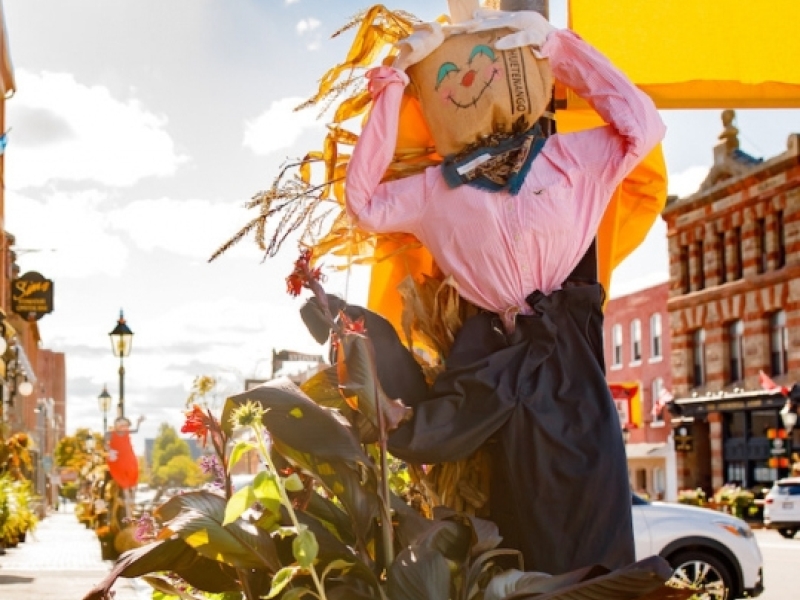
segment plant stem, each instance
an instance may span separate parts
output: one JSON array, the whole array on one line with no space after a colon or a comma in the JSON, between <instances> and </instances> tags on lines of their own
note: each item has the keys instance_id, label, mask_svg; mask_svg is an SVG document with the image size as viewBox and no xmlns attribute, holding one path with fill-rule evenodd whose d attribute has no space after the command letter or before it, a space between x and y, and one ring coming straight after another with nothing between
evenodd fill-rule
<instances>
[{"instance_id":1,"label":"plant stem","mask_svg":"<svg viewBox=\"0 0 800 600\"><path fill-rule=\"evenodd\" d=\"M284 485L268 451L259 423L253 426L259 449L269 468L276 476L281 500L284 505L295 528L299 533L301 525L298 519ZM318 591L320 600L326 600L326 596L324 587L312 563L309 568L310 575Z\"/></svg>"}]
</instances>

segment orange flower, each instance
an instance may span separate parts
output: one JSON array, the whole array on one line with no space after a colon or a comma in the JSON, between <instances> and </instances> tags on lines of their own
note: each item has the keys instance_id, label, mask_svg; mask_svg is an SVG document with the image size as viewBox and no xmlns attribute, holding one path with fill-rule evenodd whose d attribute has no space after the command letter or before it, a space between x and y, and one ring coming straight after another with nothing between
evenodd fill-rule
<instances>
[{"instance_id":1,"label":"orange flower","mask_svg":"<svg viewBox=\"0 0 800 600\"><path fill-rule=\"evenodd\" d=\"M201 441L202 445L205 446L206 441L209 431L210 417L205 413L201 407L195 404L190 411L185 412L186 419L181 429L181 432L191 434Z\"/></svg>"}]
</instances>

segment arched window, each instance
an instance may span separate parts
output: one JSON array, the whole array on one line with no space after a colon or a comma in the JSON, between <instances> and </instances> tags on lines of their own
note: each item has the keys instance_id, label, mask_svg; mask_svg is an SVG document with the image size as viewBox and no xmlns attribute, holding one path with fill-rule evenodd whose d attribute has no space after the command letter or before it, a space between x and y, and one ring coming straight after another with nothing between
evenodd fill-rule
<instances>
[{"instance_id":1,"label":"arched window","mask_svg":"<svg viewBox=\"0 0 800 600\"><path fill-rule=\"evenodd\" d=\"M694 330L692 341L693 382L692 383L694 387L704 386L706 377L705 342L705 333L703 329Z\"/></svg>"},{"instance_id":2,"label":"arched window","mask_svg":"<svg viewBox=\"0 0 800 600\"><path fill-rule=\"evenodd\" d=\"M770 344L771 374L774 376L786 374L788 371L788 331L786 325L786 315L785 311L781 310L770 315Z\"/></svg>"},{"instance_id":3,"label":"arched window","mask_svg":"<svg viewBox=\"0 0 800 600\"><path fill-rule=\"evenodd\" d=\"M663 379L659 377L654 379L651 385L652 409L652 419L651 424L656 425L664 423L663 414L663 406L659 411L658 402L661 395L664 390Z\"/></svg>"},{"instance_id":4,"label":"arched window","mask_svg":"<svg viewBox=\"0 0 800 600\"><path fill-rule=\"evenodd\" d=\"M656 313L650 316L650 338L651 360L655 359L656 360L662 358L662 321L660 313Z\"/></svg>"},{"instance_id":5,"label":"arched window","mask_svg":"<svg viewBox=\"0 0 800 600\"><path fill-rule=\"evenodd\" d=\"M631 323L630 327L631 333L631 362L636 363L640 362L642 358L642 334L641 321L638 319L634 319Z\"/></svg>"},{"instance_id":6,"label":"arched window","mask_svg":"<svg viewBox=\"0 0 800 600\"><path fill-rule=\"evenodd\" d=\"M622 350L623 338L622 327L619 323L612 326L612 366L618 367L622 365Z\"/></svg>"},{"instance_id":7,"label":"arched window","mask_svg":"<svg viewBox=\"0 0 800 600\"><path fill-rule=\"evenodd\" d=\"M744 378L744 343L743 339L744 329L744 325L741 319L728 324L728 334L729 376L728 380L730 383L742 381Z\"/></svg>"}]
</instances>

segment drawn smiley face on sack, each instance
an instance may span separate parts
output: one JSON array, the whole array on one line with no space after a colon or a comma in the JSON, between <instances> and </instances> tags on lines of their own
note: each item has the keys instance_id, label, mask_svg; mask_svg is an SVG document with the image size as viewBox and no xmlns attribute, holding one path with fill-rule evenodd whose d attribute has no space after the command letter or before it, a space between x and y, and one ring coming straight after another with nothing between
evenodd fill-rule
<instances>
[{"instance_id":1,"label":"drawn smiley face on sack","mask_svg":"<svg viewBox=\"0 0 800 600\"><path fill-rule=\"evenodd\" d=\"M500 81L503 74L502 66L494 50L486 44L477 44L472 48L466 61L460 65L450 61L443 62L437 71L435 88L443 102L452 104L457 108L464 109L476 107L481 98L493 84Z\"/></svg>"},{"instance_id":2,"label":"drawn smiley face on sack","mask_svg":"<svg viewBox=\"0 0 800 600\"><path fill-rule=\"evenodd\" d=\"M508 28L449 35L439 47L421 61L411 66L406 70L411 82L407 91L418 99L427 125L434 140L437 152L442 156L457 154L465 148L491 134L516 132L532 126L541 115L550 99L553 81L549 63L546 59L537 59L529 48L517 48L509 50L497 50L494 46L495 41L511 32Z\"/></svg>"}]
</instances>

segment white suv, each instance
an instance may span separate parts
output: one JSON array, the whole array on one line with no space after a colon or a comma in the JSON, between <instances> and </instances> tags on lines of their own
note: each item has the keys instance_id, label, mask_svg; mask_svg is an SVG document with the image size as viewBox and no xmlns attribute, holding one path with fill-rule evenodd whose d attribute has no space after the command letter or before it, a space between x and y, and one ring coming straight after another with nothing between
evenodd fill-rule
<instances>
[{"instance_id":1,"label":"white suv","mask_svg":"<svg viewBox=\"0 0 800 600\"><path fill-rule=\"evenodd\" d=\"M744 521L728 514L687 505L659 502L649 503L634 494L632 510L637 561L656 554L666 559L675 570L673 581L702 590L700 597L712 600L731 600L745 596L756 597L763 591L762 570L763 558L751 529Z\"/></svg>"},{"instance_id":2,"label":"white suv","mask_svg":"<svg viewBox=\"0 0 800 600\"><path fill-rule=\"evenodd\" d=\"M800 528L800 477L792 477L779 480L775 483L765 498L764 511L764 525L770 528L775 529L784 537L792 539Z\"/></svg>"}]
</instances>

